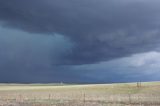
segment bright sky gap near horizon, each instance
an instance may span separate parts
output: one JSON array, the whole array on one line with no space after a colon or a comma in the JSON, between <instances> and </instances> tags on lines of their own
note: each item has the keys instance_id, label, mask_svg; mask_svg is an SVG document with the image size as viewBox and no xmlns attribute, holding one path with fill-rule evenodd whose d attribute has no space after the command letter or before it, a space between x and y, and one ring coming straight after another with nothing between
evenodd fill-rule
<instances>
[{"instance_id":1,"label":"bright sky gap near horizon","mask_svg":"<svg viewBox=\"0 0 160 106\"><path fill-rule=\"evenodd\" d=\"M160 0L0 0L0 82L3 83L7 82L14 83L34 83L32 82L41 83L59 82L74 83L101 83L124 82L149 81L155 81L160 80L160 9Z\"/></svg>"}]
</instances>

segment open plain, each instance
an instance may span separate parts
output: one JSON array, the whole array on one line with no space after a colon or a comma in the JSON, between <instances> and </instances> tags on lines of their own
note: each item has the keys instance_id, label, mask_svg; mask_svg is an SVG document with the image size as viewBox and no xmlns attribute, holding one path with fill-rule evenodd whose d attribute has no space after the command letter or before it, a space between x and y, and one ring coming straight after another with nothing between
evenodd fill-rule
<instances>
[{"instance_id":1,"label":"open plain","mask_svg":"<svg viewBox=\"0 0 160 106\"><path fill-rule=\"evenodd\" d=\"M145 82L141 83L131 83L109 84L96 84L76 85L54 84L0 84L0 106L160 106L160 82Z\"/></svg>"}]
</instances>

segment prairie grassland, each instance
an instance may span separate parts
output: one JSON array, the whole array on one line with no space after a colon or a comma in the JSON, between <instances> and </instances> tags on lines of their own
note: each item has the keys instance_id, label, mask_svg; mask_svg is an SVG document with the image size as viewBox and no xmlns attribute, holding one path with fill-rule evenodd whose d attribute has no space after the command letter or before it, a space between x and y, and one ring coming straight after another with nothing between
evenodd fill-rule
<instances>
[{"instance_id":1,"label":"prairie grassland","mask_svg":"<svg viewBox=\"0 0 160 106\"><path fill-rule=\"evenodd\" d=\"M160 82L148 82L144 83L140 83L142 84L140 86L136 83L132 83L110 84L99 84L79 85L67 85L41 84L10 84L0 84L0 106L160 106Z\"/></svg>"}]
</instances>

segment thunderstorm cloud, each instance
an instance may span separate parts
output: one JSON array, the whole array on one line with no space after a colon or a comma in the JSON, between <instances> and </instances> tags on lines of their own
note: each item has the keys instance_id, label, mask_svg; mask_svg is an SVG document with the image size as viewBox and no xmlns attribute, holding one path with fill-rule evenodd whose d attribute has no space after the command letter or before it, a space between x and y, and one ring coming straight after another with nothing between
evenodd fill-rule
<instances>
[{"instance_id":1,"label":"thunderstorm cloud","mask_svg":"<svg viewBox=\"0 0 160 106\"><path fill-rule=\"evenodd\" d=\"M158 68L159 63L160 30L160 9L159 5L160 1L156 0L119 0L53 0L0 0L0 74L0 82L58 82L62 81L67 82L116 82L120 81L124 82L142 80L146 81L149 80L158 80L158 76L147 78L149 76L159 74ZM99 77L96 77L98 73Z\"/></svg>"}]
</instances>

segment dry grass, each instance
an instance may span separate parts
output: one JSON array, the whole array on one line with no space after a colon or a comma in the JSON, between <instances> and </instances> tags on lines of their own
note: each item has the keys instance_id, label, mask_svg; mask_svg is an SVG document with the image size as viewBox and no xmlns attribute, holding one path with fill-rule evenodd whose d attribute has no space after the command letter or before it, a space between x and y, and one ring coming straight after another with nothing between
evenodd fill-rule
<instances>
[{"instance_id":1,"label":"dry grass","mask_svg":"<svg viewBox=\"0 0 160 106\"><path fill-rule=\"evenodd\" d=\"M4 84L0 84L0 106L160 106L160 82L152 82L150 83L143 83L140 87L135 83L131 83L123 84L125 83L117 84L101 84L95 85L97 84L91 85L66 85L62 86L52 85L47 84L45 85L40 84L32 85L27 85L9 84L11 85Z\"/></svg>"}]
</instances>

